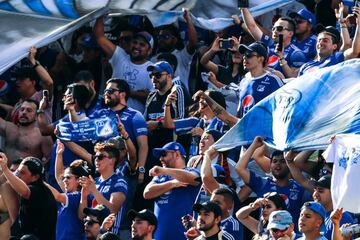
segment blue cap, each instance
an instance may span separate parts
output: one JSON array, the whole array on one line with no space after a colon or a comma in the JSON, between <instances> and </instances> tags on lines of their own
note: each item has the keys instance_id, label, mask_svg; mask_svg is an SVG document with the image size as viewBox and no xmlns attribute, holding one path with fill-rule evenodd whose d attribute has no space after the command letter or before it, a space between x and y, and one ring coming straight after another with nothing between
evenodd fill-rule
<instances>
[{"instance_id":1,"label":"blue cap","mask_svg":"<svg viewBox=\"0 0 360 240\"><path fill-rule=\"evenodd\" d=\"M239 52L243 54L246 52L255 52L259 55L264 57L266 60L268 56L268 50L266 46L263 43L259 42L254 42L248 46L244 44L241 44L239 48Z\"/></svg>"},{"instance_id":2,"label":"blue cap","mask_svg":"<svg viewBox=\"0 0 360 240\"><path fill-rule=\"evenodd\" d=\"M80 45L86 48L94 49L98 49L99 47L94 38L91 34L85 34L83 37L81 42Z\"/></svg>"},{"instance_id":3,"label":"blue cap","mask_svg":"<svg viewBox=\"0 0 360 240\"><path fill-rule=\"evenodd\" d=\"M154 47L154 40L151 34L145 31L141 31L141 32L136 33L134 37L139 37L143 38L149 45L151 49L152 48Z\"/></svg>"},{"instance_id":4,"label":"blue cap","mask_svg":"<svg viewBox=\"0 0 360 240\"><path fill-rule=\"evenodd\" d=\"M292 12L288 15L292 18L299 17L308 21L312 26L313 28L316 24L316 19L314 14L305 8L304 8L296 12Z\"/></svg>"},{"instance_id":5,"label":"blue cap","mask_svg":"<svg viewBox=\"0 0 360 240\"><path fill-rule=\"evenodd\" d=\"M212 173L214 178L218 180L217 181L221 183L225 183L226 177L226 173L223 167L217 164L213 164L211 165Z\"/></svg>"},{"instance_id":6,"label":"blue cap","mask_svg":"<svg viewBox=\"0 0 360 240\"><path fill-rule=\"evenodd\" d=\"M161 158L159 157L166 151L179 151L181 155L186 156L186 153L183 147L180 143L175 142L171 142L166 144L161 148L154 148L153 151L153 156L157 158Z\"/></svg>"},{"instance_id":7,"label":"blue cap","mask_svg":"<svg viewBox=\"0 0 360 240\"><path fill-rule=\"evenodd\" d=\"M320 232L324 233L326 229L325 226L326 211L324 207L320 203L312 201L310 202L305 202L302 207L301 210L305 209L309 209L311 210L320 216L323 220L322 224L320 228Z\"/></svg>"},{"instance_id":8,"label":"blue cap","mask_svg":"<svg viewBox=\"0 0 360 240\"><path fill-rule=\"evenodd\" d=\"M270 214L269 218L269 222L267 226L267 228L268 230L273 229L285 230L286 229L292 224L293 224L293 220L291 215L288 211L284 210L280 210L278 211L274 211Z\"/></svg>"},{"instance_id":9,"label":"blue cap","mask_svg":"<svg viewBox=\"0 0 360 240\"><path fill-rule=\"evenodd\" d=\"M173 76L173 69L170 64L166 61L160 61L158 62L157 62L153 65L151 65L147 67L147 71L151 72L152 71L162 72L166 72L172 76Z\"/></svg>"}]
</instances>

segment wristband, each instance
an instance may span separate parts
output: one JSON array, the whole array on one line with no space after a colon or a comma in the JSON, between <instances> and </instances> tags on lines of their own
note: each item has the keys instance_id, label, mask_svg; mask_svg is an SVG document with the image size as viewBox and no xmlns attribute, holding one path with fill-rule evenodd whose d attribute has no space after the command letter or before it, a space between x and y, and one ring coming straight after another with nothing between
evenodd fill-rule
<instances>
[{"instance_id":1,"label":"wristband","mask_svg":"<svg viewBox=\"0 0 360 240\"><path fill-rule=\"evenodd\" d=\"M130 138L129 135L127 137L121 136L121 138L125 141L129 139Z\"/></svg>"},{"instance_id":2,"label":"wristband","mask_svg":"<svg viewBox=\"0 0 360 240\"><path fill-rule=\"evenodd\" d=\"M40 62L36 60L34 65L33 66L34 69L40 65Z\"/></svg>"}]
</instances>

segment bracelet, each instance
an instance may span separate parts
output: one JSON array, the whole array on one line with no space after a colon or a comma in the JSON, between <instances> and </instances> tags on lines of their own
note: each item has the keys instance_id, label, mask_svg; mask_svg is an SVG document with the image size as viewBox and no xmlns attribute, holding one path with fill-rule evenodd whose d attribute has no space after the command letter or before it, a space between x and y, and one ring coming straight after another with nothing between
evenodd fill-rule
<instances>
[{"instance_id":1,"label":"bracelet","mask_svg":"<svg viewBox=\"0 0 360 240\"><path fill-rule=\"evenodd\" d=\"M40 65L40 62L36 60L34 65L33 66L34 69Z\"/></svg>"},{"instance_id":2,"label":"bracelet","mask_svg":"<svg viewBox=\"0 0 360 240\"><path fill-rule=\"evenodd\" d=\"M129 135L127 137L121 136L121 138L125 141L129 139L130 138Z\"/></svg>"},{"instance_id":3,"label":"bracelet","mask_svg":"<svg viewBox=\"0 0 360 240\"><path fill-rule=\"evenodd\" d=\"M166 108L167 107L171 106L171 104L165 104Z\"/></svg>"},{"instance_id":4,"label":"bracelet","mask_svg":"<svg viewBox=\"0 0 360 240\"><path fill-rule=\"evenodd\" d=\"M286 58L282 57L278 59L281 61L285 59Z\"/></svg>"},{"instance_id":5,"label":"bracelet","mask_svg":"<svg viewBox=\"0 0 360 240\"><path fill-rule=\"evenodd\" d=\"M285 65L287 65L287 61L283 60L285 61L280 61L280 65L281 67Z\"/></svg>"},{"instance_id":6,"label":"bracelet","mask_svg":"<svg viewBox=\"0 0 360 240\"><path fill-rule=\"evenodd\" d=\"M41 109L39 109L35 112L38 114L46 113L45 112L45 111Z\"/></svg>"}]
</instances>

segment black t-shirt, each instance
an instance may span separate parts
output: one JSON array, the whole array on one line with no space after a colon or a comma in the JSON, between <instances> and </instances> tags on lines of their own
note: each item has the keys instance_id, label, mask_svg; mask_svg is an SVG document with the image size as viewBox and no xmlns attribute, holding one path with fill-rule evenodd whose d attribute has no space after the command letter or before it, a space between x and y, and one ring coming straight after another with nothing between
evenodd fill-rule
<instances>
[{"instance_id":1,"label":"black t-shirt","mask_svg":"<svg viewBox=\"0 0 360 240\"><path fill-rule=\"evenodd\" d=\"M30 188L31 194L29 199L21 198L20 201L20 212L17 218L12 227L12 236L21 236L27 234L32 234L36 236L41 240L55 240L56 236L56 230L57 208L56 201L53 196L50 190L40 181L36 181L27 186Z\"/></svg>"}]
</instances>

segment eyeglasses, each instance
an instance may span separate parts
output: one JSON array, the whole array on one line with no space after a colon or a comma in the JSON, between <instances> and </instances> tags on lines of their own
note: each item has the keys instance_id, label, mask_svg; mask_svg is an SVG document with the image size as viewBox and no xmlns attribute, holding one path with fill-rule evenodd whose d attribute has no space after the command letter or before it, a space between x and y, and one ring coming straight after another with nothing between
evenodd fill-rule
<instances>
[{"instance_id":1,"label":"eyeglasses","mask_svg":"<svg viewBox=\"0 0 360 240\"><path fill-rule=\"evenodd\" d=\"M285 30L289 31L291 29L287 28L283 27L285 26L274 26L272 29L272 31L276 31L275 30L278 32L283 32L281 31Z\"/></svg>"},{"instance_id":2,"label":"eyeglasses","mask_svg":"<svg viewBox=\"0 0 360 240\"><path fill-rule=\"evenodd\" d=\"M160 79L162 77L160 76L167 75L168 75L168 73L164 73L154 72L155 73L150 73L149 76L151 78L155 77L153 78L157 79Z\"/></svg>"},{"instance_id":3,"label":"eyeglasses","mask_svg":"<svg viewBox=\"0 0 360 240\"><path fill-rule=\"evenodd\" d=\"M84 221L84 225L88 225L91 226L95 224L100 224L100 222L98 221L96 221L92 219L84 219L83 223Z\"/></svg>"},{"instance_id":4,"label":"eyeglasses","mask_svg":"<svg viewBox=\"0 0 360 240\"><path fill-rule=\"evenodd\" d=\"M120 89L110 88L104 90L104 94L110 94L110 95L114 93L115 92L120 92Z\"/></svg>"},{"instance_id":5,"label":"eyeglasses","mask_svg":"<svg viewBox=\"0 0 360 240\"><path fill-rule=\"evenodd\" d=\"M258 56L258 55L254 53L248 52L246 53L245 53L244 57L248 59L256 56L257 58Z\"/></svg>"},{"instance_id":6,"label":"eyeglasses","mask_svg":"<svg viewBox=\"0 0 360 240\"><path fill-rule=\"evenodd\" d=\"M157 36L158 40L167 40L171 38L173 36L169 34L161 34Z\"/></svg>"}]
</instances>

